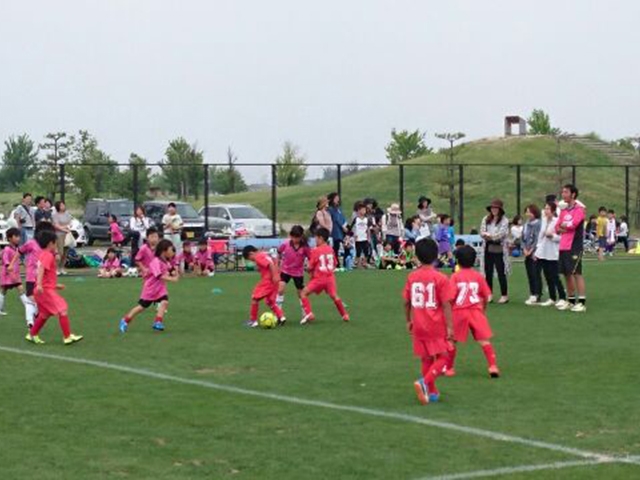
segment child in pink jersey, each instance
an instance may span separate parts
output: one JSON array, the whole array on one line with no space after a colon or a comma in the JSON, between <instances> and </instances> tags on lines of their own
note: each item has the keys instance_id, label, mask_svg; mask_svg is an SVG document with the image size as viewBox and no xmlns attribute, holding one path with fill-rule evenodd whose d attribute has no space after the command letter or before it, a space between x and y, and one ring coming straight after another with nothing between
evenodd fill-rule
<instances>
[{"instance_id":1,"label":"child in pink jersey","mask_svg":"<svg viewBox=\"0 0 640 480\"><path fill-rule=\"evenodd\" d=\"M135 264L142 276L144 276L151 262L155 257L155 250L160 240L158 230L152 227L147 230L146 238L146 242L139 250L135 258Z\"/></svg>"},{"instance_id":2,"label":"child in pink jersey","mask_svg":"<svg viewBox=\"0 0 640 480\"><path fill-rule=\"evenodd\" d=\"M154 259L150 263L144 276L144 280L142 292L139 302L131 311L121 319L119 327L121 333L126 333L130 322L139 314L154 304L159 304L155 319L152 328L158 331L162 331L165 329L163 321L166 312L168 308L169 300L166 282L177 282L179 277L177 271L172 268L172 260L175 255L175 248L171 241L164 239L159 242L156 248L156 254Z\"/></svg>"},{"instance_id":3,"label":"child in pink jersey","mask_svg":"<svg viewBox=\"0 0 640 480\"><path fill-rule=\"evenodd\" d=\"M209 250L207 240L203 239L198 242L198 248L194 256L194 271L196 275L213 277L215 273L215 267L211 252Z\"/></svg>"},{"instance_id":4,"label":"child in pink jersey","mask_svg":"<svg viewBox=\"0 0 640 480\"><path fill-rule=\"evenodd\" d=\"M123 270L115 248L111 247L107 251L99 270L98 277L101 278L118 278L122 277Z\"/></svg>"},{"instance_id":5,"label":"child in pink jersey","mask_svg":"<svg viewBox=\"0 0 640 480\"><path fill-rule=\"evenodd\" d=\"M124 242L125 238L117 222L117 217L114 215L109 215L109 231L111 239L112 244L117 247L121 247Z\"/></svg>"},{"instance_id":6,"label":"child in pink jersey","mask_svg":"<svg viewBox=\"0 0 640 480\"><path fill-rule=\"evenodd\" d=\"M9 228L6 233L6 237L8 244L2 251L2 262L0 274L0 315L6 315L4 309L5 297L8 291L15 289L18 291L21 300L26 310L29 302L24 292L20 275L20 254L18 248L21 239L20 232L17 228Z\"/></svg>"},{"instance_id":7,"label":"child in pink jersey","mask_svg":"<svg viewBox=\"0 0 640 480\"><path fill-rule=\"evenodd\" d=\"M186 240L183 244L183 249L181 253L177 254L174 260L174 264L181 269L181 273L186 273L194 271L195 261L195 256L192 250L192 244Z\"/></svg>"},{"instance_id":8,"label":"child in pink jersey","mask_svg":"<svg viewBox=\"0 0 640 480\"><path fill-rule=\"evenodd\" d=\"M281 279L276 303L281 307L284 302L284 292L289 281L293 280L298 293L298 298L300 298L300 294L304 287L304 272L305 260L309 259L311 250L308 246L307 241L304 235L304 230L300 225L296 225L291 228L289 241L281 244L278 250L280 261Z\"/></svg>"}]
</instances>

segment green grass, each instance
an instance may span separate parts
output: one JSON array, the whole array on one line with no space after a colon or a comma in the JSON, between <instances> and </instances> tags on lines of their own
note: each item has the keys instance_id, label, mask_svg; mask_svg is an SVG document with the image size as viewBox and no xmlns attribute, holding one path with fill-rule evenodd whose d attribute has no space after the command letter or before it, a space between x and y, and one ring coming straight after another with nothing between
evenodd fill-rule
<instances>
[{"instance_id":1,"label":"green grass","mask_svg":"<svg viewBox=\"0 0 640 480\"><path fill-rule=\"evenodd\" d=\"M291 325L273 331L251 330L240 325L247 316L247 300L257 274L220 274L213 279L185 279L169 289L172 301L164 334L151 331L151 313L136 319L125 337L117 333L117 319L137 301L139 280L65 279L73 329L87 338L74 347L61 346L59 329L53 318L41 335L49 343L40 348L24 343L23 311L14 291L8 295L8 317L0 317L0 346L107 362L177 376L265 392L400 413L515 435L597 452L640 455L640 443L637 368L640 358L636 340L640 334L633 282L638 262L617 260L600 264L590 262L585 266L589 295L589 312L583 316L523 306L526 293L522 264L516 265L510 284L513 303L488 310L503 378L490 381L479 347L471 343L461 348L455 378L438 380L443 402L423 407L417 404L411 384L420 371L404 327L400 296L405 272L358 272L339 275L339 289L351 312L353 322L343 325L328 298L313 298L318 322L308 327L297 326L299 310L290 290L286 305ZM579 459L569 455L396 420L242 395L88 366L0 351L2 394L0 402L0 461L3 479L195 479L200 478L267 479L415 479L433 475ZM615 464L513 475L512 478L632 478L640 475L640 466Z\"/></svg>"}]
</instances>

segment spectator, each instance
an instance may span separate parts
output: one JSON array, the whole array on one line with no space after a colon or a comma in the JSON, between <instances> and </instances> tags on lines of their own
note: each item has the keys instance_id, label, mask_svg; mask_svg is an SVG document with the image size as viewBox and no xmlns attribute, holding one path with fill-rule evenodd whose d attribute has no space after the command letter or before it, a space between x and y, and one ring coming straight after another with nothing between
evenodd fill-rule
<instances>
[{"instance_id":1,"label":"spectator","mask_svg":"<svg viewBox=\"0 0 640 480\"><path fill-rule=\"evenodd\" d=\"M370 240L371 251L375 259L379 258L382 250L381 239L380 240L382 216L383 218L384 212L380 209L376 200L372 198L366 198L364 201L367 213L366 215L369 222Z\"/></svg>"},{"instance_id":2,"label":"spectator","mask_svg":"<svg viewBox=\"0 0 640 480\"><path fill-rule=\"evenodd\" d=\"M39 222L43 221L52 222L51 210L47 211L46 206L46 199L42 196L38 196L35 200L36 206L36 210L34 214L34 218L36 226Z\"/></svg>"},{"instance_id":3,"label":"spectator","mask_svg":"<svg viewBox=\"0 0 640 480\"><path fill-rule=\"evenodd\" d=\"M559 246L560 236L556 233L557 215L557 204L553 201L548 201L545 206L544 213L542 216L538 241L535 253L537 268L543 272L547 284L549 295L549 299L545 302L539 304L544 307L553 306L561 306L566 303L566 293L559 276Z\"/></svg>"},{"instance_id":4,"label":"spectator","mask_svg":"<svg viewBox=\"0 0 640 480\"><path fill-rule=\"evenodd\" d=\"M129 226L131 242L131 257L133 260L146 238L146 233L151 225L151 221L147 216L143 206L138 205L134 211L134 216L129 219Z\"/></svg>"},{"instance_id":5,"label":"spectator","mask_svg":"<svg viewBox=\"0 0 640 480\"><path fill-rule=\"evenodd\" d=\"M330 212L328 210L329 203L328 198L324 196L319 198L316 205L316 209L317 209L312 222L312 225L316 225L315 226L310 233L315 234L315 230L318 228L326 228L330 233L333 229L333 223Z\"/></svg>"},{"instance_id":6,"label":"spectator","mask_svg":"<svg viewBox=\"0 0 640 480\"><path fill-rule=\"evenodd\" d=\"M618 230L618 243L622 243L624 247L624 251L628 253L629 247L628 237L629 233L628 220L626 216L622 215L620 218L620 222Z\"/></svg>"},{"instance_id":7,"label":"spectator","mask_svg":"<svg viewBox=\"0 0 640 480\"><path fill-rule=\"evenodd\" d=\"M181 236L183 225L183 221L181 217L177 212L177 208L175 203L172 202L167 205L167 210L162 219L164 238L170 240L174 247L174 251L178 252L182 250L181 240Z\"/></svg>"},{"instance_id":8,"label":"spectator","mask_svg":"<svg viewBox=\"0 0 640 480\"><path fill-rule=\"evenodd\" d=\"M525 265L529 286L530 296L525 304L529 306L533 306L539 303L542 291L541 280L541 271L537 264L537 260L535 254L541 229L540 210L536 205L532 204L526 207L525 212L527 219L524 229L522 241L524 257L525 257Z\"/></svg>"},{"instance_id":9,"label":"spectator","mask_svg":"<svg viewBox=\"0 0 640 480\"><path fill-rule=\"evenodd\" d=\"M524 227L523 226L522 217L519 215L515 215L512 220L510 229L509 240L509 246L511 254L514 250L521 251L521 247Z\"/></svg>"},{"instance_id":10,"label":"spectator","mask_svg":"<svg viewBox=\"0 0 640 480\"><path fill-rule=\"evenodd\" d=\"M400 246L400 241L403 237L404 231L402 217L402 213L398 204L394 203L387 209L387 213L382 218L382 224L381 228L385 241L391 244L395 253L398 254Z\"/></svg>"},{"instance_id":11,"label":"spectator","mask_svg":"<svg viewBox=\"0 0 640 480\"><path fill-rule=\"evenodd\" d=\"M407 241L411 240L416 242L420 236L421 228L421 221L419 216L415 215L407 219L405 223L405 228L404 237Z\"/></svg>"},{"instance_id":12,"label":"spectator","mask_svg":"<svg viewBox=\"0 0 640 480\"><path fill-rule=\"evenodd\" d=\"M501 293L501 297L498 302L500 304L505 304L509 302L508 293L508 289L507 276L510 272L510 267L507 236L509 232L509 222L505 215L504 206L503 202L499 199L494 199L487 208L488 214L482 219L480 230L480 235L483 240L481 249L482 253L480 257L486 280L491 290L493 291L493 282L494 268L497 272Z\"/></svg>"},{"instance_id":13,"label":"spectator","mask_svg":"<svg viewBox=\"0 0 640 480\"><path fill-rule=\"evenodd\" d=\"M57 234L58 266L59 275L66 275L67 273L65 269L69 248L75 244L75 240L71 232L70 226L72 219L71 215L66 211L66 205L62 200L55 203L55 212L52 216L52 222Z\"/></svg>"},{"instance_id":14,"label":"spectator","mask_svg":"<svg viewBox=\"0 0 640 480\"><path fill-rule=\"evenodd\" d=\"M607 218L608 218L606 231L607 243L606 252L609 256L613 256L613 251L617 242L617 224L615 216L615 210L609 209L607 214Z\"/></svg>"},{"instance_id":15,"label":"spectator","mask_svg":"<svg viewBox=\"0 0 640 480\"><path fill-rule=\"evenodd\" d=\"M329 205L328 209L332 222L331 237L336 260L339 262L340 256L339 254L341 245L345 235L347 222L345 217L341 209L340 197L337 192L332 192L327 196Z\"/></svg>"},{"instance_id":16,"label":"spectator","mask_svg":"<svg viewBox=\"0 0 640 480\"><path fill-rule=\"evenodd\" d=\"M423 229L428 229L428 233L424 232L425 236L433 237L435 233L433 226L434 221L437 219L437 215L431 207L432 200L422 195L418 200L418 204L417 213L421 220Z\"/></svg>"},{"instance_id":17,"label":"spectator","mask_svg":"<svg viewBox=\"0 0 640 480\"><path fill-rule=\"evenodd\" d=\"M23 194L23 200L16 210L14 216L21 234L21 245L32 239L34 235L35 221L32 209L32 201L33 197L29 192Z\"/></svg>"}]
</instances>

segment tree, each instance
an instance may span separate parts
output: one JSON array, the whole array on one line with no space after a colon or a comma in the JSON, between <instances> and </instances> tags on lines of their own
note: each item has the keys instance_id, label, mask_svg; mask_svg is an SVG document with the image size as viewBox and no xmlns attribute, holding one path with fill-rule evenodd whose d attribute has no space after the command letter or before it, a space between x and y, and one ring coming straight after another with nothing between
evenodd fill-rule
<instances>
[{"instance_id":1,"label":"tree","mask_svg":"<svg viewBox=\"0 0 640 480\"><path fill-rule=\"evenodd\" d=\"M184 138L180 137L171 141L165 152L165 158L162 162L162 170L168 186L171 193L177 194L180 199L187 198L192 194L196 200L199 198L200 187L204 177L203 166L204 155L202 151L198 150L196 145L190 145Z\"/></svg>"},{"instance_id":2,"label":"tree","mask_svg":"<svg viewBox=\"0 0 640 480\"><path fill-rule=\"evenodd\" d=\"M10 191L16 191L25 180L33 175L37 172L38 151L33 141L25 134L15 137L11 136L5 143L5 149L2 158L3 165L0 171L0 188Z\"/></svg>"},{"instance_id":3,"label":"tree","mask_svg":"<svg viewBox=\"0 0 640 480\"><path fill-rule=\"evenodd\" d=\"M45 141L39 145L39 148L46 153L45 158L39 167L37 178L38 183L42 186L42 190L46 192L52 199L59 190L60 174L59 165L67 160L73 143L73 137L68 137L67 132L52 132L45 135Z\"/></svg>"},{"instance_id":4,"label":"tree","mask_svg":"<svg viewBox=\"0 0 640 480\"><path fill-rule=\"evenodd\" d=\"M426 134L416 130L412 132L405 130L398 132L394 129L391 132L392 139L385 148L387 158L393 165L415 158L429 154L432 150L424 144L424 139Z\"/></svg>"},{"instance_id":5,"label":"tree","mask_svg":"<svg viewBox=\"0 0 640 480\"><path fill-rule=\"evenodd\" d=\"M275 161L276 165L276 171L277 185L282 187L298 185L304 182L307 172L307 168L305 165L305 157L299 153L298 147L287 141L283 146L283 151L281 155L277 157Z\"/></svg>"},{"instance_id":6,"label":"tree","mask_svg":"<svg viewBox=\"0 0 640 480\"><path fill-rule=\"evenodd\" d=\"M443 133L434 134L436 138L447 141L450 145L446 156L447 160L445 166L445 175L440 179L441 187L441 191L440 196L448 199L449 207L449 215L454 220L457 206L456 191L457 181L456 172L455 157L463 146L454 147L454 143L465 137L465 134L461 132Z\"/></svg>"},{"instance_id":7,"label":"tree","mask_svg":"<svg viewBox=\"0 0 640 480\"><path fill-rule=\"evenodd\" d=\"M146 159L140 156L135 153L131 153L128 160L129 165L127 169L120 173L116 188L117 194L127 198L134 199L133 188L133 184L134 176L133 171L135 166L137 169L137 181L138 199L143 200L146 198L151 186L151 170L147 165Z\"/></svg>"},{"instance_id":8,"label":"tree","mask_svg":"<svg viewBox=\"0 0 640 480\"><path fill-rule=\"evenodd\" d=\"M550 120L549 115L541 109L534 109L527 121L528 125L528 133L535 135L556 135L560 134L560 129L556 128L552 128Z\"/></svg>"},{"instance_id":9,"label":"tree","mask_svg":"<svg viewBox=\"0 0 640 480\"><path fill-rule=\"evenodd\" d=\"M227 161L228 167L223 169L216 169L213 174L213 185L214 191L220 194L226 195L226 194L242 192L249 190L241 174L234 165L237 161L237 157L232 150L230 146L227 151Z\"/></svg>"},{"instance_id":10,"label":"tree","mask_svg":"<svg viewBox=\"0 0 640 480\"><path fill-rule=\"evenodd\" d=\"M98 147L97 139L85 130L79 130L77 139L72 136L72 145L68 163L73 185L78 192L81 200L86 201L96 196L111 192L117 183L118 171L116 162Z\"/></svg>"}]
</instances>

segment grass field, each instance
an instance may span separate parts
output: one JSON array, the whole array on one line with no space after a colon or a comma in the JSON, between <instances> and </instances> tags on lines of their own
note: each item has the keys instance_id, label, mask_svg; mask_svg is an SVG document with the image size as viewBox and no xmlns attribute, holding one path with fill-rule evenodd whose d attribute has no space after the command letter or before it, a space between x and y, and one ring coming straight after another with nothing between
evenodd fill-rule
<instances>
[{"instance_id":1,"label":"grass field","mask_svg":"<svg viewBox=\"0 0 640 480\"><path fill-rule=\"evenodd\" d=\"M327 298L315 298L317 323L304 328L296 324L299 313L291 291L286 306L291 322L287 327L270 331L247 329L240 324L247 318L247 300L257 274L220 274L212 279L186 279L170 287L171 304L165 333L152 332L150 315L137 318L125 337L116 332L118 319L138 298L139 280L65 279L73 329L85 335L85 341L72 347L62 346L56 321L51 320L41 335L49 344L38 348L24 342L23 311L15 294L8 297L8 316L0 318L0 426L0 469L2 479L329 479L379 479L476 478L447 476L485 470L488 477L561 479L640 478L640 411L637 368L640 362L636 288L633 283L639 264L634 260L616 260L586 265L590 311L584 315L527 307L523 264L516 265L511 282L512 303L489 308L503 378L489 380L480 348L471 344L461 347L456 377L440 379L441 403L420 407L411 386L420 371L404 326L400 295L406 272L353 272L339 276L340 293L349 307L353 322L343 325ZM631 456L629 464L617 460Z\"/></svg>"}]
</instances>

